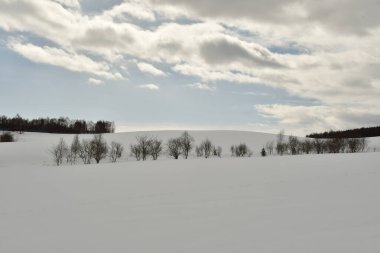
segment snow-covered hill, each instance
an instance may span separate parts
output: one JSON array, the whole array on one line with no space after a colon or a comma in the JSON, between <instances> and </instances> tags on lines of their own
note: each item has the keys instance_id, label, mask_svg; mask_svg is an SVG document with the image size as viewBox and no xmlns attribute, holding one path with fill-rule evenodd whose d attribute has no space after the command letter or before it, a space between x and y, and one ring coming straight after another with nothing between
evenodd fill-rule
<instances>
[{"instance_id":1,"label":"snow-covered hill","mask_svg":"<svg viewBox=\"0 0 380 253\"><path fill-rule=\"evenodd\" d=\"M66 135L39 133L25 133L20 135L16 135L18 141L14 143L4 144L0 144L0 166L13 166L22 163L26 165L52 165L53 163L49 150L52 146L57 144L60 138L64 138L69 145L75 135ZM269 141L276 139L276 135L270 134L252 132L236 131L190 131L189 133L194 137L196 146L208 137L215 145L222 147L224 155L230 155L230 146L244 142L257 154L264 145ZM122 160L131 159L128 157L130 144L136 143L136 137L146 135L160 139L165 143L171 138L179 137L184 131L153 131L151 132L132 132L108 134L104 134L105 139L109 142L114 141L120 142L125 146L126 152ZM80 135L80 139L91 139L93 135Z\"/></svg>"},{"instance_id":2,"label":"snow-covered hill","mask_svg":"<svg viewBox=\"0 0 380 253\"><path fill-rule=\"evenodd\" d=\"M380 191L380 153L375 153L268 157L205 159L175 160L167 159L146 162L124 161L114 164L64 166L60 167L48 166L51 162L47 149L58 141L60 135L28 133L18 136L19 143L0 143L0 252L15 253L31 252L48 253L79 252L83 253L118 252L163 252L167 253L188 252L332 252L380 252L380 205L378 196ZM198 142L207 137L228 151L230 145L245 141L255 152L267 142L277 136L249 132L209 131L207 132L190 132ZM106 134L107 141L116 140L128 146L139 133ZM163 139L178 136L181 132L166 131L149 133ZM69 143L73 136L64 136Z\"/></svg>"},{"instance_id":3,"label":"snow-covered hill","mask_svg":"<svg viewBox=\"0 0 380 253\"><path fill-rule=\"evenodd\" d=\"M51 156L49 152L52 146L57 144L60 138L63 138L69 145L75 135L67 135L39 133L25 133L20 135L16 134L17 143L4 143L0 144L0 166L15 166L20 164L29 165L46 165L50 166L54 164ZM246 143L256 156L258 156L261 148L265 146L268 141L276 141L277 135L264 133L241 131L188 131L194 137L196 146L207 138L211 140L214 145L222 147L224 156L230 156L230 149L231 145L235 145L241 143ZM122 143L126 150L121 161L132 160L129 156L129 148L130 144L136 143L136 137L145 135L162 139L165 144L169 138L179 137L184 131L151 131L149 132L131 132L108 134L103 134L108 143L115 141ZM380 138L369 138L370 152L375 148L380 152ZM91 139L93 135L80 135L80 139ZM163 157L160 159L169 159Z\"/></svg>"}]
</instances>

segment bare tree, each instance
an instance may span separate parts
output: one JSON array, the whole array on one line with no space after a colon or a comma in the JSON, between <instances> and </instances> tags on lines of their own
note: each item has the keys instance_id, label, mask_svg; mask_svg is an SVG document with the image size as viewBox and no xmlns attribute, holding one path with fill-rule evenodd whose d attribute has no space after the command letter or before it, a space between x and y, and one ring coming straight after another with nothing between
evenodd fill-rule
<instances>
[{"instance_id":1,"label":"bare tree","mask_svg":"<svg viewBox=\"0 0 380 253\"><path fill-rule=\"evenodd\" d=\"M152 142L151 138L146 135L142 136L138 136L136 139L137 139L137 144L139 148L141 157L141 158L144 162L147 158L147 157L149 154L151 143Z\"/></svg>"},{"instance_id":2,"label":"bare tree","mask_svg":"<svg viewBox=\"0 0 380 253\"><path fill-rule=\"evenodd\" d=\"M267 141L266 147L267 152L268 150L269 155L273 155L274 151L274 141L270 141L268 143Z\"/></svg>"},{"instance_id":3,"label":"bare tree","mask_svg":"<svg viewBox=\"0 0 380 253\"><path fill-rule=\"evenodd\" d=\"M230 148L231 154L231 156L235 156L236 152L235 154L235 147L233 144Z\"/></svg>"},{"instance_id":4,"label":"bare tree","mask_svg":"<svg viewBox=\"0 0 380 253\"><path fill-rule=\"evenodd\" d=\"M84 164L90 164L93 157L93 152L90 141L88 140L82 140L80 152L79 150L79 156L83 161Z\"/></svg>"},{"instance_id":5,"label":"bare tree","mask_svg":"<svg viewBox=\"0 0 380 253\"><path fill-rule=\"evenodd\" d=\"M311 153L313 149L313 143L308 139L307 139L301 143L301 147L302 151L303 152L307 154Z\"/></svg>"},{"instance_id":6,"label":"bare tree","mask_svg":"<svg viewBox=\"0 0 380 253\"><path fill-rule=\"evenodd\" d=\"M152 139L150 143L149 152L149 153L152 157L153 160L157 160L162 151L163 147L162 146L162 141L157 139Z\"/></svg>"},{"instance_id":7,"label":"bare tree","mask_svg":"<svg viewBox=\"0 0 380 253\"><path fill-rule=\"evenodd\" d=\"M347 144L348 152L353 153L355 153L359 151L359 147L360 143L359 139L353 138L351 138L347 140Z\"/></svg>"},{"instance_id":8,"label":"bare tree","mask_svg":"<svg viewBox=\"0 0 380 253\"><path fill-rule=\"evenodd\" d=\"M325 141L322 139L321 139L318 138L314 139L312 144L313 146L313 148L317 154L323 154L325 151Z\"/></svg>"},{"instance_id":9,"label":"bare tree","mask_svg":"<svg viewBox=\"0 0 380 253\"><path fill-rule=\"evenodd\" d=\"M174 139L169 139L168 144L167 142L167 147L169 156L173 157L174 159L178 159L181 154L182 150L182 142L181 138L172 138Z\"/></svg>"},{"instance_id":10,"label":"bare tree","mask_svg":"<svg viewBox=\"0 0 380 253\"><path fill-rule=\"evenodd\" d=\"M363 152L367 149L368 145L367 139L365 138L351 138L346 140L346 144L347 146L348 152L353 153L359 152Z\"/></svg>"},{"instance_id":11,"label":"bare tree","mask_svg":"<svg viewBox=\"0 0 380 253\"><path fill-rule=\"evenodd\" d=\"M140 148L138 144L134 144L130 146L131 154L131 156L135 157L136 160L139 161L141 160L141 152Z\"/></svg>"},{"instance_id":12,"label":"bare tree","mask_svg":"<svg viewBox=\"0 0 380 253\"><path fill-rule=\"evenodd\" d=\"M211 156L213 150L213 146L212 142L208 139L207 139L203 141L200 146L203 150L204 157L207 159L208 158Z\"/></svg>"},{"instance_id":13,"label":"bare tree","mask_svg":"<svg viewBox=\"0 0 380 253\"><path fill-rule=\"evenodd\" d=\"M104 139L102 135L103 134L95 134L93 138L90 143L93 155L93 157L97 163L101 162L99 161L106 158L107 156L108 151L108 147L107 143Z\"/></svg>"},{"instance_id":14,"label":"bare tree","mask_svg":"<svg viewBox=\"0 0 380 253\"><path fill-rule=\"evenodd\" d=\"M367 138L359 138L359 151L362 152L368 151L368 142Z\"/></svg>"},{"instance_id":15,"label":"bare tree","mask_svg":"<svg viewBox=\"0 0 380 253\"><path fill-rule=\"evenodd\" d=\"M123 148L122 144L116 142L112 142L111 145L110 152L109 150L109 155L111 162L115 163L117 160L117 159L121 158L122 154L124 150L124 146Z\"/></svg>"},{"instance_id":16,"label":"bare tree","mask_svg":"<svg viewBox=\"0 0 380 253\"><path fill-rule=\"evenodd\" d=\"M78 135L75 135L72 142L70 146L70 148L67 154L67 162L71 162L69 163L74 164L76 163L76 159L79 157L81 146Z\"/></svg>"},{"instance_id":17,"label":"bare tree","mask_svg":"<svg viewBox=\"0 0 380 253\"><path fill-rule=\"evenodd\" d=\"M196 155L198 157L203 157L204 155L204 151L202 147L201 146L197 146L195 149Z\"/></svg>"},{"instance_id":18,"label":"bare tree","mask_svg":"<svg viewBox=\"0 0 380 253\"><path fill-rule=\"evenodd\" d=\"M181 136L182 148L182 154L186 160L188 158L189 154L193 147L194 138L191 136L189 134L186 130Z\"/></svg>"},{"instance_id":19,"label":"bare tree","mask_svg":"<svg viewBox=\"0 0 380 253\"><path fill-rule=\"evenodd\" d=\"M79 158L81 158L84 164L90 164L93 157L90 141L88 140L82 140L81 143L80 148L81 146L79 153Z\"/></svg>"},{"instance_id":20,"label":"bare tree","mask_svg":"<svg viewBox=\"0 0 380 253\"><path fill-rule=\"evenodd\" d=\"M286 144L284 142L285 135L284 134L284 130L281 130L277 136L277 140L276 149L278 155L283 155L286 150Z\"/></svg>"},{"instance_id":21,"label":"bare tree","mask_svg":"<svg viewBox=\"0 0 380 253\"><path fill-rule=\"evenodd\" d=\"M213 152L214 156L216 156L220 158L221 158L222 154L222 147L219 146L217 147L214 146L214 151Z\"/></svg>"},{"instance_id":22,"label":"bare tree","mask_svg":"<svg viewBox=\"0 0 380 253\"><path fill-rule=\"evenodd\" d=\"M248 147L245 143L241 143L241 144L234 146L231 147L231 151L235 152L234 153L234 156L239 157L251 156L252 154L252 153Z\"/></svg>"},{"instance_id":23,"label":"bare tree","mask_svg":"<svg viewBox=\"0 0 380 253\"><path fill-rule=\"evenodd\" d=\"M68 147L63 138L61 138L58 144L51 149L50 152L53 155L54 161L55 162L57 166L59 166L63 163L63 159L68 151Z\"/></svg>"},{"instance_id":24,"label":"bare tree","mask_svg":"<svg viewBox=\"0 0 380 253\"><path fill-rule=\"evenodd\" d=\"M347 143L344 138L332 138L334 139L330 139L326 140L325 144L328 152L331 153L340 153L345 151Z\"/></svg>"},{"instance_id":25,"label":"bare tree","mask_svg":"<svg viewBox=\"0 0 380 253\"><path fill-rule=\"evenodd\" d=\"M288 146L290 150L290 152L292 155L296 155L300 153L299 152L300 143L297 137L291 135L290 137L289 135L288 142Z\"/></svg>"}]
</instances>

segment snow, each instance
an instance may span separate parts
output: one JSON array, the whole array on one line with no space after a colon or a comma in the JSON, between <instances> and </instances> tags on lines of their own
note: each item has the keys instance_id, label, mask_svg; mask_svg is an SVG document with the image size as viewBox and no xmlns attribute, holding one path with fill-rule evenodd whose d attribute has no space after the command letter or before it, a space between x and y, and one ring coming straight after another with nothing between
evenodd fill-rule
<instances>
[{"instance_id":1,"label":"snow","mask_svg":"<svg viewBox=\"0 0 380 253\"><path fill-rule=\"evenodd\" d=\"M28 133L18 136L19 143L0 143L0 252L14 253L29 252L49 253L84 252L164 252L292 252L380 252L380 204L378 195L380 191L380 153L289 156L279 157L225 158L178 160L164 159L157 161L138 162L131 160L112 164L64 166L58 167L52 166L47 149L59 140L60 135ZM269 140L274 139L275 135L244 132L220 131L216 132L191 132L198 142L207 136L227 152L230 145L245 141L256 153ZM108 141L117 140L128 146L139 133L120 133L105 135ZM178 135L182 132L166 131L151 133L163 139ZM67 135L65 139L70 142L73 136ZM376 143L377 137L370 143Z\"/></svg>"}]
</instances>

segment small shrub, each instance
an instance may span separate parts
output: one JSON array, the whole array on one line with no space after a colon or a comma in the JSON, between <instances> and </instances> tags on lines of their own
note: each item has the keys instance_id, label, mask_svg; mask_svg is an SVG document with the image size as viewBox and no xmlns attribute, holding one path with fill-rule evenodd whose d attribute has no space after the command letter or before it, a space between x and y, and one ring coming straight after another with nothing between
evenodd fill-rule
<instances>
[{"instance_id":1,"label":"small shrub","mask_svg":"<svg viewBox=\"0 0 380 253\"><path fill-rule=\"evenodd\" d=\"M8 132L6 132L0 135L0 142L13 142L15 141L14 139L14 135L13 137L12 133Z\"/></svg>"},{"instance_id":2,"label":"small shrub","mask_svg":"<svg viewBox=\"0 0 380 253\"><path fill-rule=\"evenodd\" d=\"M261 152L261 156L264 157L267 155L265 148L262 148Z\"/></svg>"}]
</instances>

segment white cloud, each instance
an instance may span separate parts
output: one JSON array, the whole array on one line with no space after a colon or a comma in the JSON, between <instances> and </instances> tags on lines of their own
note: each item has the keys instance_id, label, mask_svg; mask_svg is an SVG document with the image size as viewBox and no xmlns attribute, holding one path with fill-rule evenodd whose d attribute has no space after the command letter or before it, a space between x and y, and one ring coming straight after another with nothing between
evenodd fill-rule
<instances>
[{"instance_id":1,"label":"white cloud","mask_svg":"<svg viewBox=\"0 0 380 253\"><path fill-rule=\"evenodd\" d=\"M140 85L137 87L144 89L155 90L159 90L160 88L160 86L155 84L143 84L145 85Z\"/></svg>"},{"instance_id":2,"label":"white cloud","mask_svg":"<svg viewBox=\"0 0 380 253\"><path fill-rule=\"evenodd\" d=\"M29 43L27 44L23 44L19 42L15 41L11 41L8 45L9 48L16 52L20 54L31 61L38 63L48 64L64 68L73 71L77 72L81 72L93 74L107 79L120 79L121 75L118 73L111 73L107 64L103 62L97 62L88 57L87 56L68 52L62 49L47 46L41 47Z\"/></svg>"},{"instance_id":3,"label":"white cloud","mask_svg":"<svg viewBox=\"0 0 380 253\"><path fill-rule=\"evenodd\" d=\"M162 71L158 69L152 65L147 63L141 63L143 62L137 64L137 65L140 71L146 73L156 76L166 76L166 74Z\"/></svg>"},{"instance_id":4,"label":"white cloud","mask_svg":"<svg viewBox=\"0 0 380 253\"><path fill-rule=\"evenodd\" d=\"M238 1L216 0L205 1L197 0L127 0L103 13L86 15L76 0L36 1L18 0L10 1L0 0L0 27L12 36L18 32L24 32L25 36L32 34L48 41L45 46L24 42L11 42L8 47L32 61L57 66L78 72L89 73L103 79L123 79L118 69L126 59L134 59L139 69L143 72L158 76L165 76L164 72L151 64L168 67L178 75L184 75L199 79L199 83L224 81L248 84L255 83L283 90L292 95L313 100L323 107L302 107L287 105L262 106L259 111L271 115L287 125L318 127L323 124L358 124L372 121L378 117L380 109L380 49L380 19L378 15L379 4L371 0L355 1L326 0L316 1L276 0ZM327 111L326 115L336 118L337 122L318 117L317 110ZM344 108L356 116L350 117L335 108ZM177 17L185 17L193 22L177 22ZM294 109L298 114L292 118L286 113ZM293 48L302 50L301 54L292 54ZM303 111L316 115L309 118ZM280 48L283 53L275 53L275 48ZM373 111L369 114L364 113L369 107ZM367 116L360 118L358 112ZM147 27L146 21L153 23ZM156 90L158 85L151 85Z\"/></svg>"},{"instance_id":5,"label":"white cloud","mask_svg":"<svg viewBox=\"0 0 380 253\"><path fill-rule=\"evenodd\" d=\"M380 20L378 16L379 2L371 0L364 0L360 1L354 0L346 0L343 2L340 0L322 0L318 1L310 0L301 1L293 0L258 0L254 1L238 0L234 1L224 0L210 0L206 1L200 0L150 0L157 4L170 4L179 8L185 8L195 11L200 17L207 18L221 18L246 19L258 22L263 22L273 24L284 24L288 26L301 23L306 23L314 25L319 25L332 31L344 33L364 33L371 29L380 25Z\"/></svg>"},{"instance_id":6,"label":"white cloud","mask_svg":"<svg viewBox=\"0 0 380 253\"><path fill-rule=\"evenodd\" d=\"M97 79L93 78L89 78L88 81L90 84L97 86L104 84L104 81Z\"/></svg>"},{"instance_id":7,"label":"white cloud","mask_svg":"<svg viewBox=\"0 0 380 253\"><path fill-rule=\"evenodd\" d=\"M103 15L104 17L115 18L123 18L125 14L126 15L136 18L136 19L148 21L152 22L156 20L155 14L154 12L150 7L147 2L141 1L131 0L127 0L119 5L115 6L110 10L104 12Z\"/></svg>"},{"instance_id":8,"label":"white cloud","mask_svg":"<svg viewBox=\"0 0 380 253\"><path fill-rule=\"evenodd\" d=\"M204 83L196 83L192 84L189 84L188 87L195 89L210 91L212 91L216 90L216 87L214 87Z\"/></svg>"},{"instance_id":9,"label":"white cloud","mask_svg":"<svg viewBox=\"0 0 380 253\"><path fill-rule=\"evenodd\" d=\"M274 104L272 105L256 105L255 107L258 112L269 118L276 119L279 127L301 134L306 134L312 131L324 131L332 129L337 130L353 128L359 126L372 126L380 121L380 115L377 109L363 107L349 108L342 106L334 106L334 107L323 105L308 106L296 105L288 105Z\"/></svg>"},{"instance_id":10,"label":"white cloud","mask_svg":"<svg viewBox=\"0 0 380 253\"><path fill-rule=\"evenodd\" d=\"M73 8L76 9L80 9L80 4L78 0L52 0L55 2L59 3L65 7Z\"/></svg>"}]
</instances>

